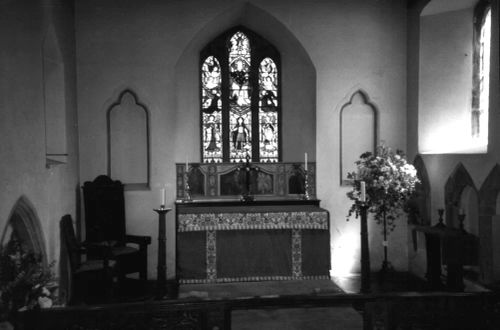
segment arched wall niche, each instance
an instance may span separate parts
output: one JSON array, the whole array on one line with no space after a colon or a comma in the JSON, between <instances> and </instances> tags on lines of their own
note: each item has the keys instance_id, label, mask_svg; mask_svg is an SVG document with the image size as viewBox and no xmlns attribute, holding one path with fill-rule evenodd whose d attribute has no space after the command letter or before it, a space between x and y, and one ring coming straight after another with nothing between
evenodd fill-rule
<instances>
[{"instance_id":1,"label":"arched wall niche","mask_svg":"<svg viewBox=\"0 0 500 330\"><path fill-rule=\"evenodd\" d=\"M409 212L410 222L422 225L431 225L431 214L430 212L431 206L430 185L428 173L426 168L425 163L421 155L417 155L414 160L413 164L417 171L417 176L420 181L416 186L416 190L415 195L411 202L411 211Z\"/></svg>"},{"instance_id":2,"label":"arched wall niche","mask_svg":"<svg viewBox=\"0 0 500 330\"><path fill-rule=\"evenodd\" d=\"M479 237L479 221L478 217L479 205L478 194L476 190L468 184L463 190L460 196L459 209L460 207L465 215L464 224L464 228L467 232Z\"/></svg>"},{"instance_id":3,"label":"arched wall niche","mask_svg":"<svg viewBox=\"0 0 500 330\"><path fill-rule=\"evenodd\" d=\"M347 173L355 170L354 162L359 159L361 154L368 151L375 152L377 142L378 130L378 112L377 108L370 100L367 92L361 89L356 89L350 96L347 102L343 104L340 110L340 172L341 184L349 184L350 180L347 179ZM367 134L357 134L361 131Z\"/></svg>"},{"instance_id":4,"label":"arched wall niche","mask_svg":"<svg viewBox=\"0 0 500 330\"><path fill-rule=\"evenodd\" d=\"M140 102L136 93L130 89L125 89L119 95L117 101L110 105L107 112L108 156L108 175L114 179L122 181L127 189L144 189L149 187L149 179L150 175L149 170L150 157L149 152L149 114L145 105Z\"/></svg>"},{"instance_id":5,"label":"arched wall niche","mask_svg":"<svg viewBox=\"0 0 500 330\"><path fill-rule=\"evenodd\" d=\"M492 169L486 178L481 187L479 192L480 200L479 211L480 215L484 216L488 216L497 215L500 211L500 165L496 164Z\"/></svg>"},{"instance_id":6,"label":"arched wall niche","mask_svg":"<svg viewBox=\"0 0 500 330\"><path fill-rule=\"evenodd\" d=\"M481 186L479 193L479 224L481 251L481 262L484 276L484 281L487 283L495 282L500 280L500 190L500 165L496 164L492 169Z\"/></svg>"},{"instance_id":7,"label":"arched wall niche","mask_svg":"<svg viewBox=\"0 0 500 330\"><path fill-rule=\"evenodd\" d=\"M459 228L458 215L461 208L465 213L465 210L474 207L472 202L473 198L477 199L476 200L475 204L478 208L478 196L476 187L470 175L462 163L459 163L445 184L445 202L446 212L445 216L447 225L452 227ZM470 196L466 198L468 202L465 206L461 204L467 201L462 199L463 190L468 187L472 189L465 192ZM470 209L468 213L474 213ZM471 197L470 194L473 194L475 197ZM477 215L477 210L475 212ZM477 222L477 217L475 221Z\"/></svg>"},{"instance_id":8,"label":"arched wall niche","mask_svg":"<svg viewBox=\"0 0 500 330\"><path fill-rule=\"evenodd\" d=\"M32 252L42 257L43 264L47 266L47 258L45 241L39 218L38 217L34 207L27 197L21 196L16 202L10 214L9 219L3 231L0 242L0 246L5 246L15 234L27 252Z\"/></svg>"},{"instance_id":9,"label":"arched wall niche","mask_svg":"<svg viewBox=\"0 0 500 330\"><path fill-rule=\"evenodd\" d=\"M281 56L282 78L282 162L303 160L304 152L308 152L310 160L314 162L316 155L316 70L309 56L303 46L288 28L272 15L252 4L238 2L216 16L193 36L182 53L175 65L175 73L174 82L175 86L176 122L176 154L180 155L178 161L182 161L187 157L199 162L200 154L200 97L199 92L200 76L199 71L200 51L212 40L226 31L236 26L242 26L258 34L276 47ZM301 134L296 134L300 128Z\"/></svg>"}]
</instances>

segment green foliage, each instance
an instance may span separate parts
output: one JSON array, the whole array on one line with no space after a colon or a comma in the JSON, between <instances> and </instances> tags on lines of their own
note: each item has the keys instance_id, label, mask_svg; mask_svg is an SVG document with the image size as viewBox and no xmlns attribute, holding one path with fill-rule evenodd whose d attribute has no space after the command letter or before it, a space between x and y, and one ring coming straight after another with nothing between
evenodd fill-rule
<instances>
[{"instance_id":1,"label":"green foliage","mask_svg":"<svg viewBox=\"0 0 500 330\"><path fill-rule=\"evenodd\" d=\"M0 247L0 319L4 319L8 318L10 314L18 310L39 308L52 306L54 291L56 287L51 270L52 264L46 267L42 261L42 257L31 252L27 252L18 239L13 236L5 247Z\"/></svg>"}]
</instances>

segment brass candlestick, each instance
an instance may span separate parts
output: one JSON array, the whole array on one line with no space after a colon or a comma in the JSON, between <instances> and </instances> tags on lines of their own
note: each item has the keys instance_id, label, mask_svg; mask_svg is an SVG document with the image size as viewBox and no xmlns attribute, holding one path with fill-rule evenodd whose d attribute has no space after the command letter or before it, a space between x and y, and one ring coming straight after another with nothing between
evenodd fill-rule
<instances>
[{"instance_id":1,"label":"brass candlestick","mask_svg":"<svg viewBox=\"0 0 500 330\"><path fill-rule=\"evenodd\" d=\"M191 201L190 189L189 182L189 171L187 167L186 166L186 170L184 174L184 201Z\"/></svg>"},{"instance_id":2,"label":"brass candlestick","mask_svg":"<svg viewBox=\"0 0 500 330\"><path fill-rule=\"evenodd\" d=\"M304 187L305 193L304 191L303 199L308 200L310 200L309 187L308 172L309 171L305 170L305 182Z\"/></svg>"},{"instance_id":3,"label":"brass candlestick","mask_svg":"<svg viewBox=\"0 0 500 330\"><path fill-rule=\"evenodd\" d=\"M459 228L462 232L466 232L465 228L464 227L465 213L464 215L463 213L458 215L459 224Z\"/></svg>"},{"instance_id":4,"label":"brass candlestick","mask_svg":"<svg viewBox=\"0 0 500 330\"><path fill-rule=\"evenodd\" d=\"M444 209L440 208L439 210L438 208L438 216L439 214L438 222L435 226L435 227L440 228L446 227L447 226L443 223L443 219Z\"/></svg>"}]
</instances>

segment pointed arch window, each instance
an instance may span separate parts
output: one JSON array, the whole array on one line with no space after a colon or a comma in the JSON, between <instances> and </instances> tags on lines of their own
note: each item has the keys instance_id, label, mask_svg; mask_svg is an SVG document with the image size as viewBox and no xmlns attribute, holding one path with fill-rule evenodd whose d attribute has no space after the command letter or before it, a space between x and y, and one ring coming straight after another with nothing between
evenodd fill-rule
<instances>
[{"instance_id":1,"label":"pointed arch window","mask_svg":"<svg viewBox=\"0 0 500 330\"><path fill-rule=\"evenodd\" d=\"M202 162L242 162L248 159L255 162L277 162L281 160L281 128L280 124L281 110L280 57L277 49L261 37L246 28L236 27L216 38L202 50L200 60L201 134Z\"/></svg>"},{"instance_id":2,"label":"pointed arch window","mask_svg":"<svg viewBox=\"0 0 500 330\"><path fill-rule=\"evenodd\" d=\"M471 123L472 137L482 140L487 144L488 130L489 93L490 57L491 31L491 5L489 0L484 0L479 2L474 11L474 30L473 79L473 86Z\"/></svg>"}]
</instances>

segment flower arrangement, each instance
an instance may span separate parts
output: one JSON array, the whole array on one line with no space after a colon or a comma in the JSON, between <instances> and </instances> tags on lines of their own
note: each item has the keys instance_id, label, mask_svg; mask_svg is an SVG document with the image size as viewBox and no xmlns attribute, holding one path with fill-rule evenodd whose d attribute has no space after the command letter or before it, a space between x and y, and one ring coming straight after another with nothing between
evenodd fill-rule
<instances>
[{"instance_id":1,"label":"flower arrangement","mask_svg":"<svg viewBox=\"0 0 500 330\"><path fill-rule=\"evenodd\" d=\"M31 252L26 252L20 241L13 236L5 247L0 247L0 321L11 318L13 312L39 308L47 308L52 306L54 300L56 285L51 270L53 263L48 266L44 265L41 257Z\"/></svg>"},{"instance_id":2,"label":"flower arrangement","mask_svg":"<svg viewBox=\"0 0 500 330\"><path fill-rule=\"evenodd\" d=\"M348 198L354 201L349 210L348 218L354 213L358 216L360 207L362 203L361 198L361 182L364 182L366 191L364 204L368 207L367 211L373 214L377 224L381 224L385 220L389 231L394 230L396 224L395 221L400 216L402 211L406 211L406 205L415 190L415 185L419 182L416 171L413 165L407 163L404 153L400 150L395 151L381 143L376 149L376 153L366 152L361 155L359 160L354 163L357 165L357 172L351 172L346 176L353 181L353 189L347 193Z\"/></svg>"}]
</instances>

